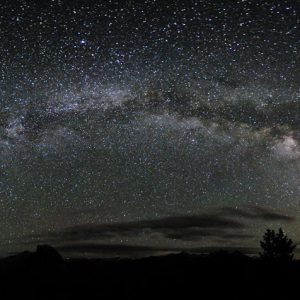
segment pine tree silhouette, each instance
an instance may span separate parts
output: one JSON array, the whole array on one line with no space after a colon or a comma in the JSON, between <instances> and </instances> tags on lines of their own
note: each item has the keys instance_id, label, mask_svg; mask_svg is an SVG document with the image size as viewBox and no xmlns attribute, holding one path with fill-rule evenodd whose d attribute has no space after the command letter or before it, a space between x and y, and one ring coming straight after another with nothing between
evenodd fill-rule
<instances>
[{"instance_id":1,"label":"pine tree silhouette","mask_svg":"<svg viewBox=\"0 0 300 300\"><path fill-rule=\"evenodd\" d=\"M279 230L277 234L274 230L268 229L267 229L260 244L263 251L263 252L259 254L262 259L271 260L292 260L294 255L293 252L296 246L290 238L283 232L282 228L279 228Z\"/></svg>"}]
</instances>

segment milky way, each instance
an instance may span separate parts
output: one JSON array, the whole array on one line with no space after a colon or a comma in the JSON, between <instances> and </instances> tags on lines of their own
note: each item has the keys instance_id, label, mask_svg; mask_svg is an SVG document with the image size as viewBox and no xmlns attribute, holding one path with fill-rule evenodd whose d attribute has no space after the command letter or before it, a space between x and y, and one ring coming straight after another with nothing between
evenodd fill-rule
<instances>
[{"instance_id":1,"label":"milky way","mask_svg":"<svg viewBox=\"0 0 300 300\"><path fill-rule=\"evenodd\" d=\"M260 238L267 227L277 228L281 225L296 243L299 239L300 121L299 55L300 39L300 17L298 1L62 1L29 1L2 1L0 11L0 152L0 199L1 255L30 248L40 243L51 243L65 255L110 256L135 256L184 250L204 252L222 248L243 250L248 253L257 253Z\"/></svg>"}]
</instances>

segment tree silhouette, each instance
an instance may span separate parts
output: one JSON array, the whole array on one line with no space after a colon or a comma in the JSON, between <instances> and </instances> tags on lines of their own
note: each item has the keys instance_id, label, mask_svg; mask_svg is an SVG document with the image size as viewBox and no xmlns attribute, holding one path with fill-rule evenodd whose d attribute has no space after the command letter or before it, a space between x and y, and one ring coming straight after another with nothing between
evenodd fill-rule
<instances>
[{"instance_id":1,"label":"tree silhouette","mask_svg":"<svg viewBox=\"0 0 300 300\"><path fill-rule=\"evenodd\" d=\"M259 254L262 259L273 260L292 260L293 258L293 251L296 247L291 239L285 234L281 228L280 227L278 232L277 234L274 230L268 229L267 229L260 244L263 251L263 252Z\"/></svg>"}]
</instances>

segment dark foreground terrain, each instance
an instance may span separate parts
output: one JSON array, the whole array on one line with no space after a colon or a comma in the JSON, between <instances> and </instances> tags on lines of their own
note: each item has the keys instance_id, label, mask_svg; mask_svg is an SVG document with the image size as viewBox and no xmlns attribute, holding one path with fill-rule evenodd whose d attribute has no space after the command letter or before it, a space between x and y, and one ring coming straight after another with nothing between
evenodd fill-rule
<instances>
[{"instance_id":1,"label":"dark foreground terrain","mask_svg":"<svg viewBox=\"0 0 300 300\"><path fill-rule=\"evenodd\" d=\"M248 257L238 253L230 254L221 252L207 256L190 255L185 253L170 255L162 257L152 257L135 260L121 260L81 259L63 260L57 252L49 246L38 246L36 253L25 252L18 255L9 257L0 261L0 299L22 298L35 299L75 299L78 295L80 299L105 299L125 297L142 299L162 297L188 299L295 299L299 298L300 280L300 262L268 262Z\"/></svg>"}]
</instances>

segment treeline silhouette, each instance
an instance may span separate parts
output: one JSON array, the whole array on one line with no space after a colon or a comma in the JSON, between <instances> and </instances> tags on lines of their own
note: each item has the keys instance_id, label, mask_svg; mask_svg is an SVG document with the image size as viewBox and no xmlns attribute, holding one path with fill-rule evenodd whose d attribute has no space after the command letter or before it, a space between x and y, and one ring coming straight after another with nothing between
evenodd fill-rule
<instances>
[{"instance_id":1,"label":"treeline silhouette","mask_svg":"<svg viewBox=\"0 0 300 300\"><path fill-rule=\"evenodd\" d=\"M138 259L63 259L55 249L48 245L38 246L35 252L26 252L0 260L0 291L1 299L21 298L28 297L32 299L74 299L78 297L85 299L105 299L125 297L144 299L159 297L190 299L295 299L298 292L298 284L300 280L300 261L293 260L294 243L280 229L278 233L269 229L264 236L261 245L263 250L259 257L249 257L239 252L230 253L225 251L216 252L209 255L199 255L184 253Z\"/></svg>"}]
</instances>

